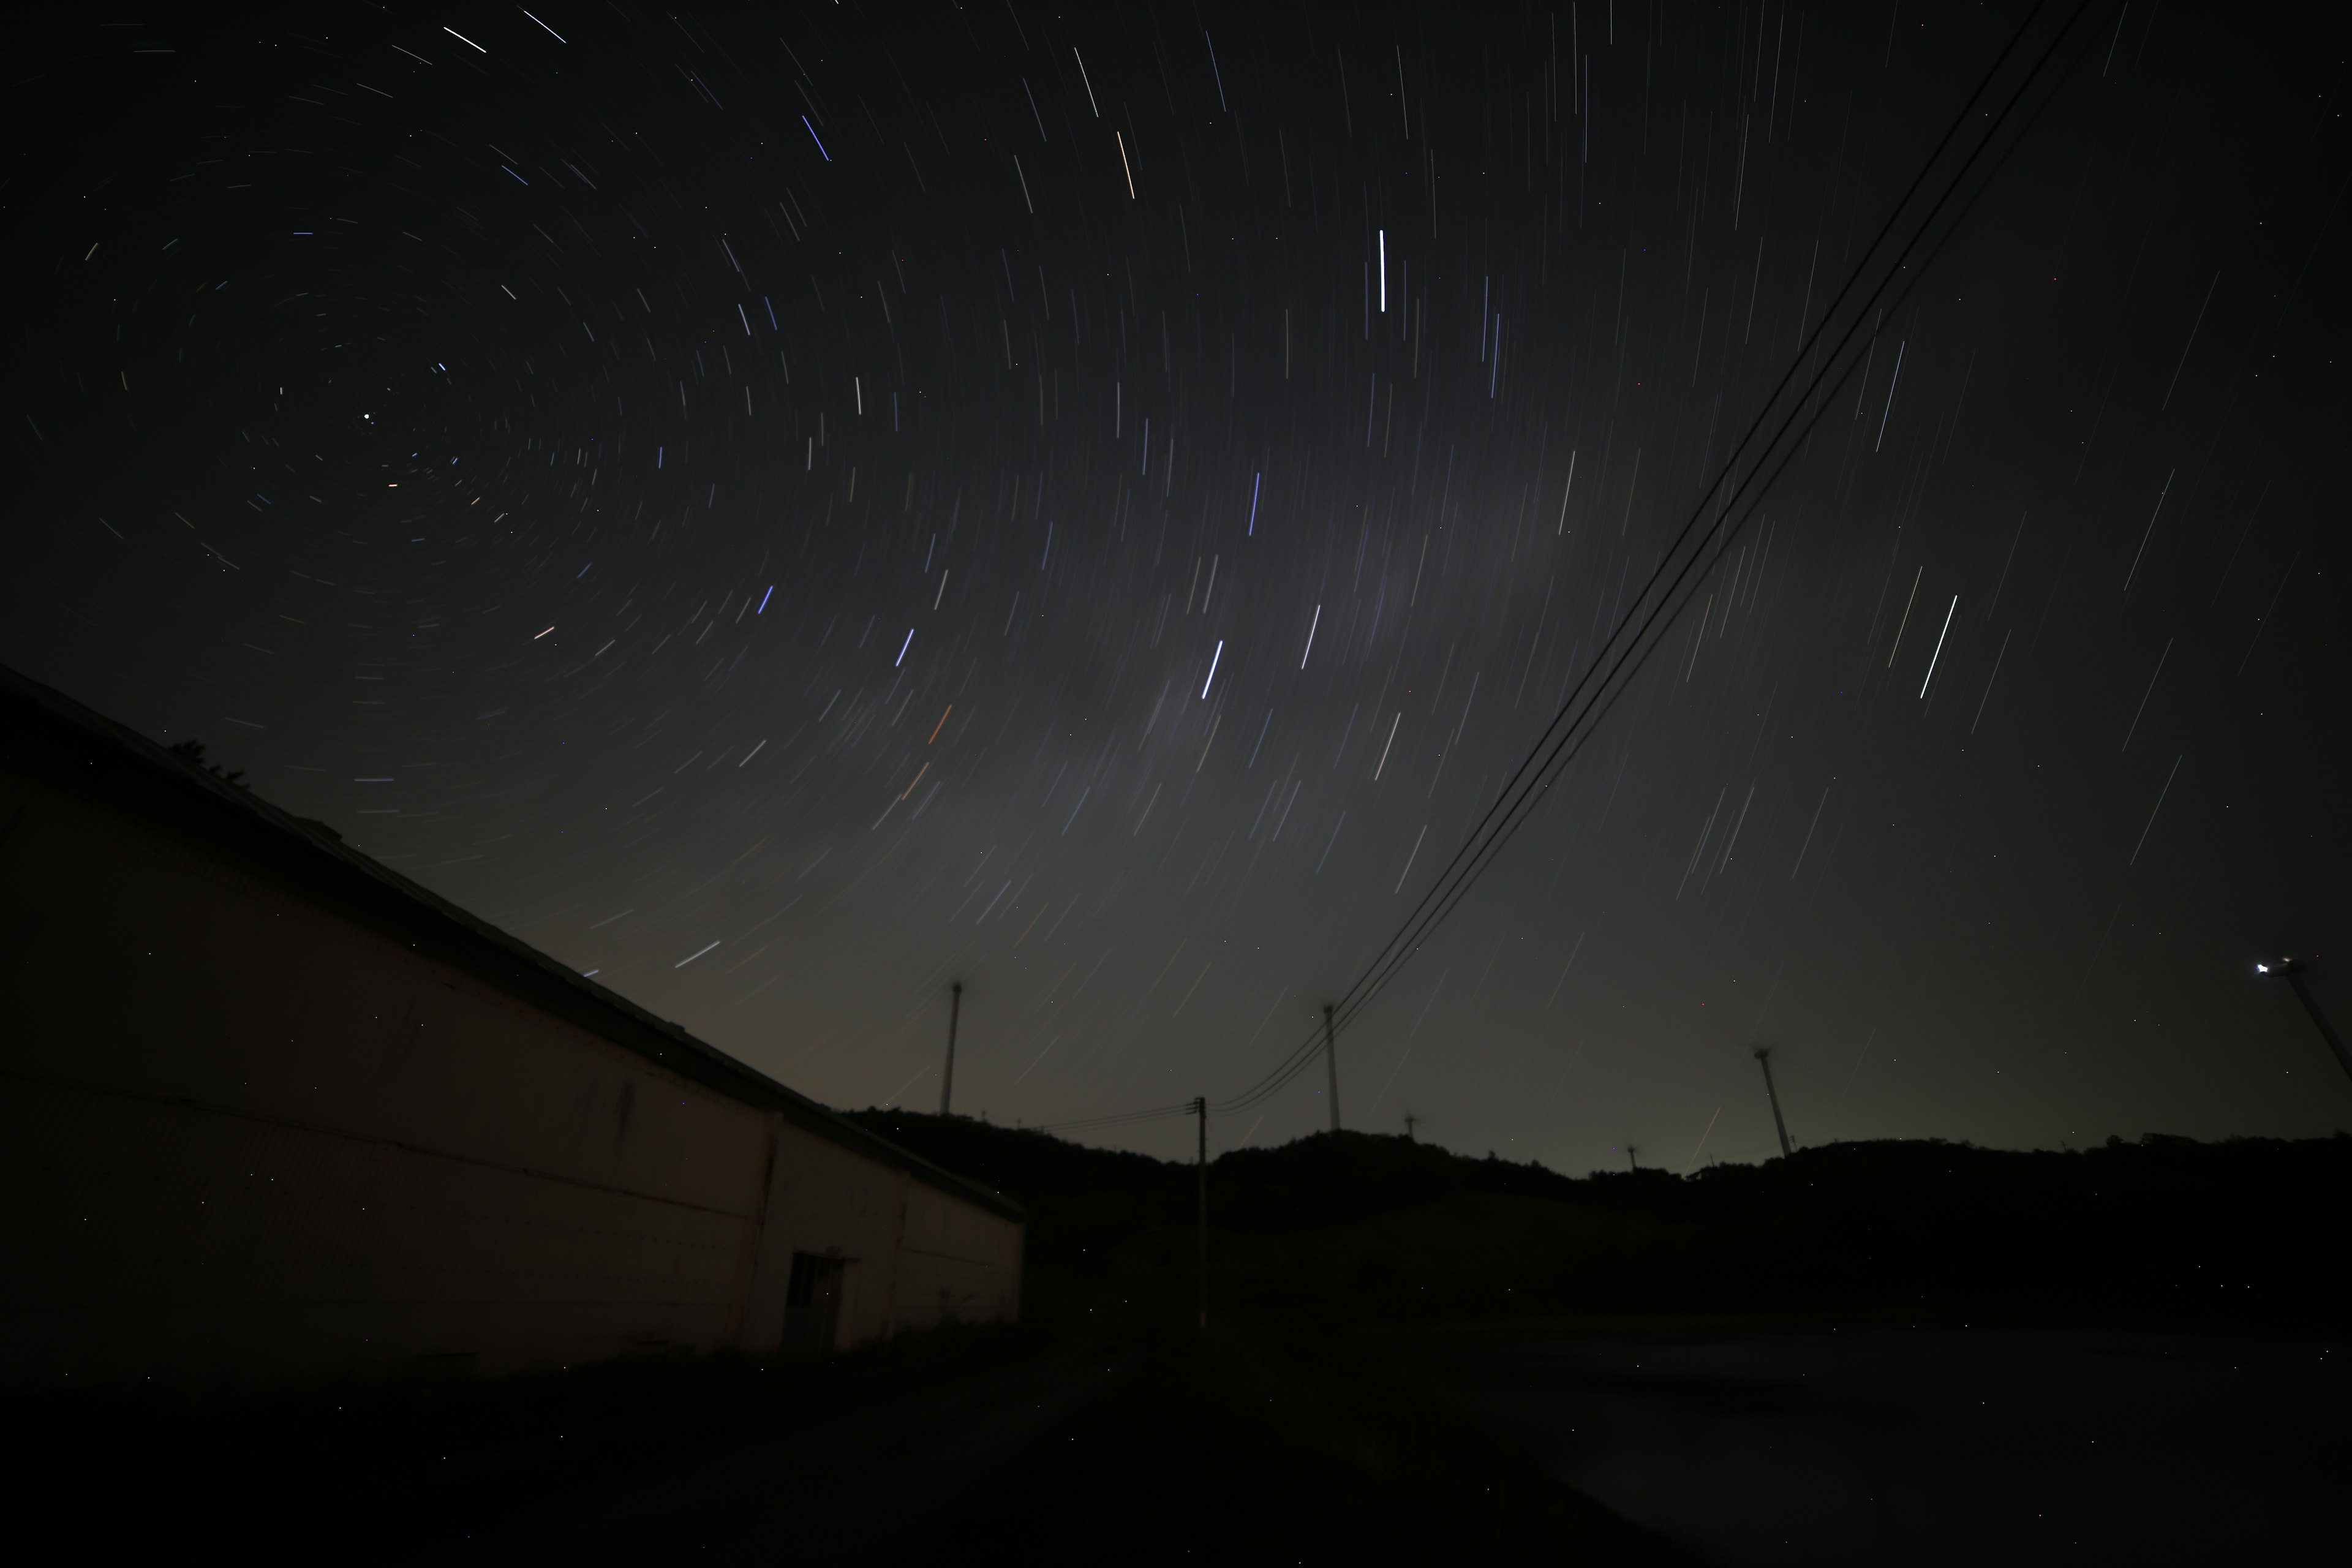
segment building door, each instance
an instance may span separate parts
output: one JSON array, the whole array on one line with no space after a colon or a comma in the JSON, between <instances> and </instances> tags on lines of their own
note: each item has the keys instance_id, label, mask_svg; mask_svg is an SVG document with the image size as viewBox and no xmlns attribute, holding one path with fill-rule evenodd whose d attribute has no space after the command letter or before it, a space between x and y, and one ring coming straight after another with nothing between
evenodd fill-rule
<instances>
[{"instance_id":1,"label":"building door","mask_svg":"<svg viewBox=\"0 0 2352 1568\"><path fill-rule=\"evenodd\" d=\"M795 1252L788 1288L782 1349L788 1353L817 1354L831 1351L835 1346L849 1259L804 1252Z\"/></svg>"}]
</instances>

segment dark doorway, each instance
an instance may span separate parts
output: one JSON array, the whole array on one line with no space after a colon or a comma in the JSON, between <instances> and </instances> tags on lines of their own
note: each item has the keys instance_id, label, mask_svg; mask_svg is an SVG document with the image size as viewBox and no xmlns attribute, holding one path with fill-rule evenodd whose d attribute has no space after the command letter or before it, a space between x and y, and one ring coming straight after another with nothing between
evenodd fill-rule
<instances>
[{"instance_id":1,"label":"dark doorway","mask_svg":"<svg viewBox=\"0 0 2352 1568\"><path fill-rule=\"evenodd\" d=\"M787 1353L823 1353L835 1348L848 1259L797 1251L793 1256L787 1297L782 1348Z\"/></svg>"}]
</instances>

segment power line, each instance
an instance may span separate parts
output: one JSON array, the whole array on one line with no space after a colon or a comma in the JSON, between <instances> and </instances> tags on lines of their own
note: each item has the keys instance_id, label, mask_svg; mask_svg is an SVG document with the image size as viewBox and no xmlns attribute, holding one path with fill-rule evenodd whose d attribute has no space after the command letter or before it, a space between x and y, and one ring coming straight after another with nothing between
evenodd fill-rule
<instances>
[{"instance_id":1,"label":"power line","mask_svg":"<svg viewBox=\"0 0 2352 1568\"><path fill-rule=\"evenodd\" d=\"M1996 111L1979 110L2049 8L2049 0L2039 0L1970 93L1759 410L1643 586L1511 777L1394 934L1336 1005L1336 1027L1343 1029L1383 992L1508 844L1645 664L1755 509L1797 455L1828 402L1815 395L1842 386L1856 367L1855 346L1874 341L1888 296L1898 306L2025 133L2021 128L1939 233L1937 226L2090 7L2090 0L2077 0ZM1312 1063L1325 1038L1320 1029L1310 1033L1254 1086L1210 1109L1231 1115L1276 1094ZM1897 249L1883 254L1949 151L1980 116L1979 132ZM1052 1130L1107 1126L1192 1112L1190 1103L1052 1124ZM1883 268L1798 393L1788 394L1864 280Z\"/></svg>"},{"instance_id":2,"label":"power line","mask_svg":"<svg viewBox=\"0 0 2352 1568\"><path fill-rule=\"evenodd\" d=\"M1194 1113L1194 1103L1189 1100L1178 1104L1058 1121L1034 1124L1030 1131L1054 1132L1086 1130Z\"/></svg>"},{"instance_id":3,"label":"power line","mask_svg":"<svg viewBox=\"0 0 2352 1568\"><path fill-rule=\"evenodd\" d=\"M1636 598L1633 614L1618 623L1545 732L1401 928L1339 1003L1342 1027L1379 995L1496 858L1663 638L1705 574L1691 580L1713 545L1713 563L1797 451L1825 405L1813 395L1852 347L1876 303L1892 289L1906 294L1918 277L1903 278L1910 261L2088 7L2084 0L2061 24L1914 228L1808 382L1762 443L1745 480L1735 479L1739 464L1798 374L1912 204L2042 14L2042 5L2028 16L1968 100L1800 351ZM1311 1062L1318 1042L1312 1035L1254 1087L1217 1108L1226 1113L1246 1108L1279 1090ZM1922 268L1951 235L1948 226L1920 261ZM1692 539L1719 493L1713 524ZM1667 580L1655 605L1642 613L1663 577ZM1850 360L1831 384L1842 384L1853 367Z\"/></svg>"}]
</instances>

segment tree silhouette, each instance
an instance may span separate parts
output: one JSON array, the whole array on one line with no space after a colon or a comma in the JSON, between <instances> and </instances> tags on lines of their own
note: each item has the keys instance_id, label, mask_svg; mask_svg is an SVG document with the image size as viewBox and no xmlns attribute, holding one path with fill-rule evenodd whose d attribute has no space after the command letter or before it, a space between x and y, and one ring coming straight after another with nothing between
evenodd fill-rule
<instances>
[{"instance_id":1,"label":"tree silhouette","mask_svg":"<svg viewBox=\"0 0 2352 1568\"><path fill-rule=\"evenodd\" d=\"M244 783L245 770L226 771L218 764L205 762L205 742L193 738L167 747L169 753L192 765L208 772L238 787L250 788Z\"/></svg>"}]
</instances>

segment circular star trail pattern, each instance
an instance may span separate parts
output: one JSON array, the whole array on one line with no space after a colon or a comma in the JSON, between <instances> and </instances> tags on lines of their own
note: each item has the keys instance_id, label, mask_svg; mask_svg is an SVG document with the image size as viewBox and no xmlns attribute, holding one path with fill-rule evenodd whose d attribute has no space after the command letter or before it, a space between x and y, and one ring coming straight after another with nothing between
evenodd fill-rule
<instances>
[{"instance_id":1,"label":"circular star trail pattern","mask_svg":"<svg viewBox=\"0 0 2352 1568\"><path fill-rule=\"evenodd\" d=\"M171 742L196 737L261 794L757 1067L834 1103L936 1105L949 981L964 982L956 1109L1032 1124L1243 1090L1308 1034L1429 887L1591 660L2024 9L1763 4L1485 11L1148 7L302 9L215 31L194 20L73 24L38 44L11 85L8 662ZM2263 953L2337 951L2346 839L2328 742L2347 697L2336 598L2347 231L2341 37L2320 12L2259 18L2087 8L2022 141L1903 293L1634 683L1494 870L1339 1043L1348 1122L1569 1166L1759 1158L1777 1147L1749 1047L1768 1044L1798 1141L1904 1134L2044 1145L2147 1130L2312 1133L2343 1123L2349 1095L2289 998L2248 982ZM1221 1148L1310 1131L1326 1119L1320 1069L1212 1134ZM1190 1131L1146 1122L1109 1136L1172 1153Z\"/></svg>"}]
</instances>

